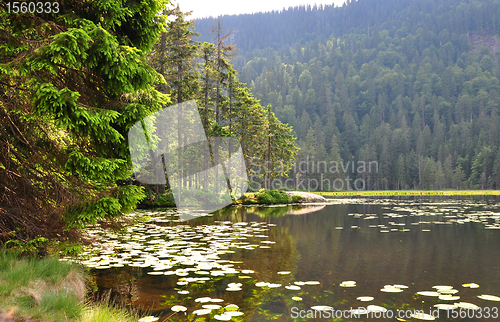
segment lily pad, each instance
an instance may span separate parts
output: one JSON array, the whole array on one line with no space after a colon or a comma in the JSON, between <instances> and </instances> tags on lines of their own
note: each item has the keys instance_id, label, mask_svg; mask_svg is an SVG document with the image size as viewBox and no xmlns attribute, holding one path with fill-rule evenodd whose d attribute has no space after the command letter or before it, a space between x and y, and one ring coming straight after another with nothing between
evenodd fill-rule
<instances>
[{"instance_id":1,"label":"lily pad","mask_svg":"<svg viewBox=\"0 0 500 322\"><path fill-rule=\"evenodd\" d=\"M438 297L441 300L452 300L454 301L460 299L460 296L455 296L447 294L443 294Z\"/></svg>"},{"instance_id":2,"label":"lily pad","mask_svg":"<svg viewBox=\"0 0 500 322\"><path fill-rule=\"evenodd\" d=\"M404 291L400 288L396 287L392 285L385 285L384 288L380 289L380 291L390 293L397 293L402 292Z\"/></svg>"},{"instance_id":3,"label":"lily pad","mask_svg":"<svg viewBox=\"0 0 500 322\"><path fill-rule=\"evenodd\" d=\"M467 309L471 309L475 310L480 309L480 307L474 304L466 302L458 302L453 304L457 306L457 307Z\"/></svg>"},{"instance_id":4,"label":"lily pad","mask_svg":"<svg viewBox=\"0 0 500 322\"><path fill-rule=\"evenodd\" d=\"M411 314L412 317L416 319L422 320L426 320L431 321L435 320L435 317L429 314L424 313L420 312L416 312L416 313Z\"/></svg>"},{"instance_id":5,"label":"lily pad","mask_svg":"<svg viewBox=\"0 0 500 322\"><path fill-rule=\"evenodd\" d=\"M214 318L214 319L222 321L227 321L231 320L232 316L225 313L222 314L213 316L215 317Z\"/></svg>"},{"instance_id":6,"label":"lily pad","mask_svg":"<svg viewBox=\"0 0 500 322\"><path fill-rule=\"evenodd\" d=\"M173 306L171 309L172 311L177 312L183 312L187 310L187 308L183 306L179 305L175 305L177 306Z\"/></svg>"},{"instance_id":7,"label":"lily pad","mask_svg":"<svg viewBox=\"0 0 500 322\"><path fill-rule=\"evenodd\" d=\"M374 305L368 305L367 308L368 311L373 312L386 312L389 311L385 308L380 306Z\"/></svg>"},{"instance_id":8,"label":"lily pad","mask_svg":"<svg viewBox=\"0 0 500 322\"><path fill-rule=\"evenodd\" d=\"M345 281L341 283L340 282L339 286L344 287L354 287L356 286L356 282L354 281Z\"/></svg>"},{"instance_id":9,"label":"lily pad","mask_svg":"<svg viewBox=\"0 0 500 322\"><path fill-rule=\"evenodd\" d=\"M138 320L138 322L154 322L159 320L159 318L157 317L151 316L147 316L145 317L144 317Z\"/></svg>"},{"instance_id":10,"label":"lily pad","mask_svg":"<svg viewBox=\"0 0 500 322\"><path fill-rule=\"evenodd\" d=\"M491 295L480 295L477 297L484 300L493 301L500 301L500 297Z\"/></svg>"},{"instance_id":11,"label":"lily pad","mask_svg":"<svg viewBox=\"0 0 500 322\"><path fill-rule=\"evenodd\" d=\"M374 297L366 296L359 296L361 297L357 297L357 301L358 300L363 302L370 301L374 300Z\"/></svg>"},{"instance_id":12,"label":"lily pad","mask_svg":"<svg viewBox=\"0 0 500 322\"><path fill-rule=\"evenodd\" d=\"M437 309L446 310L453 310L457 308L459 308L455 305L451 304L437 304L433 306L439 308Z\"/></svg>"},{"instance_id":13,"label":"lily pad","mask_svg":"<svg viewBox=\"0 0 500 322\"><path fill-rule=\"evenodd\" d=\"M201 303L205 303L210 302L211 298L209 297L201 297L203 298L199 298L195 299L195 302Z\"/></svg>"},{"instance_id":14,"label":"lily pad","mask_svg":"<svg viewBox=\"0 0 500 322\"><path fill-rule=\"evenodd\" d=\"M435 297L437 297L441 294L439 292L429 291L420 291L416 293L423 296Z\"/></svg>"},{"instance_id":15,"label":"lily pad","mask_svg":"<svg viewBox=\"0 0 500 322\"><path fill-rule=\"evenodd\" d=\"M216 310L222 308L220 305L212 304L205 304L207 305L202 305L203 308L212 310Z\"/></svg>"},{"instance_id":16,"label":"lily pad","mask_svg":"<svg viewBox=\"0 0 500 322\"><path fill-rule=\"evenodd\" d=\"M203 315L210 314L212 310L210 309L198 309L200 310L196 310L191 313L198 315Z\"/></svg>"},{"instance_id":17,"label":"lily pad","mask_svg":"<svg viewBox=\"0 0 500 322\"><path fill-rule=\"evenodd\" d=\"M333 310L333 307L329 306L324 306L320 305L318 306L314 306L310 308L317 311L329 311Z\"/></svg>"}]
</instances>

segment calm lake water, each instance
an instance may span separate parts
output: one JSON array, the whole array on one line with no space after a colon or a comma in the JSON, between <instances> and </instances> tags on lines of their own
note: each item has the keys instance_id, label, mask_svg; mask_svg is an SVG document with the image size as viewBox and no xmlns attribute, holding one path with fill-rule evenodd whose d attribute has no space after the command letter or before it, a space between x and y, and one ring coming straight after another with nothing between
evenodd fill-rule
<instances>
[{"instance_id":1,"label":"calm lake water","mask_svg":"<svg viewBox=\"0 0 500 322\"><path fill-rule=\"evenodd\" d=\"M314 320L310 315L314 306L332 306L335 313L370 305L382 306L397 316L397 310L422 310L435 316L439 313L438 321L500 321L500 302L481 299L478 295L500 296L500 212L497 197L455 198L359 199L334 200L328 205L300 207L229 207L213 215L181 222L177 213L171 210L145 213L152 217L149 221L135 226L122 233L93 232L103 238L104 251L84 263L90 266L99 292L109 292L114 299L164 320L199 321L231 318L231 321L267 321ZM451 286L454 290L447 292L461 298L452 300L415 294L421 291L438 291L434 286ZM461 302L476 304L480 310L437 311L435 304L452 304ZM345 319L349 321L397 321L384 315ZM386 285L399 285L397 293L380 291ZM173 312L171 308L177 304L188 309L184 312ZM343 281L355 281L355 287L341 287ZM239 316L222 314L231 310L244 314ZM373 297L373 301L361 302L359 296ZM477 283L479 288L463 287L467 283ZM240 308L224 309L229 304L235 304ZM316 314L316 320L326 316ZM484 320L487 310L491 316Z\"/></svg>"}]
</instances>

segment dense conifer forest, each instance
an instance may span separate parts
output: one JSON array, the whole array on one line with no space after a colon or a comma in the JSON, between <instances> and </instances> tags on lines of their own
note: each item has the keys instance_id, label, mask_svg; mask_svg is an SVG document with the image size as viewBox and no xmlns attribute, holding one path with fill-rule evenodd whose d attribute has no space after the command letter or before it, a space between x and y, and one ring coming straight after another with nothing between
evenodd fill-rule
<instances>
[{"instance_id":1,"label":"dense conifer forest","mask_svg":"<svg viewBox=\"0 0 500 322\"><path fill-rule=\"evenodd\" d=\"M223 25L232 32L231 37L239 52L234 60L242 82L247 83L262 105L270 104L278 119L292 126L300 148L297 161L335 161L340 171L327 171L331 178L348 176L365 180L367 189L466 189L498 189L500 185L500 135L499 98L500 0L357 0L340 7L326 6L302 6L274 12L219 17ZM211 37L210 28L218 20L212 18L196 20L195 25L203 40ZM321 180L320 171L310 167L302 174L297 167L290 172L291 177L300 175ZM351 168L352 162L357 166L370 161L378 162L378 169Z\"/></svg>"}]
</instances>

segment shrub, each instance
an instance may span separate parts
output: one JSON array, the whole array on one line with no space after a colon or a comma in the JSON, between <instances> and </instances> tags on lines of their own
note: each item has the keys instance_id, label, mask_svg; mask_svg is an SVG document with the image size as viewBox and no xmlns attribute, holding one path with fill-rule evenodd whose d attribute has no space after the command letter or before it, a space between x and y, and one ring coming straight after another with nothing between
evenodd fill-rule
<instances>
[{"instance_id":1,"label":"shrub","mask_svg":"<svg viewBox=\"0 0 500 322\"><path fill-rule=\"evenodd\" d=\"M255 195L259 203L266 204L276 204L280 203L285 204L292 202L291 201L287 194L283 191L271 190L266 190L262 191L262 189L257 193Z\"/></svg>"}]
</instances>

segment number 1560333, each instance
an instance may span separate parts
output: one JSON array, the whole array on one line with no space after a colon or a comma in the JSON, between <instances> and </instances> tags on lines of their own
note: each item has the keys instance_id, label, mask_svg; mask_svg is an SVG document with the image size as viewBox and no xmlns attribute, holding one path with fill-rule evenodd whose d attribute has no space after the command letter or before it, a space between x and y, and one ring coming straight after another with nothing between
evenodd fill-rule
<instances>
[{"instance_id":1,"label":"number 1560333","mask_svg":"<svg viewBox=\"0 0 500 322\"><path fill-rule=\"evenodd\" d=\"M449 310L447 312L447 318L452 318L454 319L459 318L463 319L468 318L473 318L494 319L498 319L499 313L498 307L485 307L483 308L478 308L470 309L464 308Z\"/></svg>"},{"instance_id":2,"label":"number 1560333","mask_svg":"<svg viewBox=\"0 0 500 322\"><path fill-rule=\"evenodd\" d=\"M41 13L50 14L56 14L60 12L60 6L59 2L7 2L7 12L16 14L21 13L32 13L43 14Z\"/></svg>"}]
</instances>

